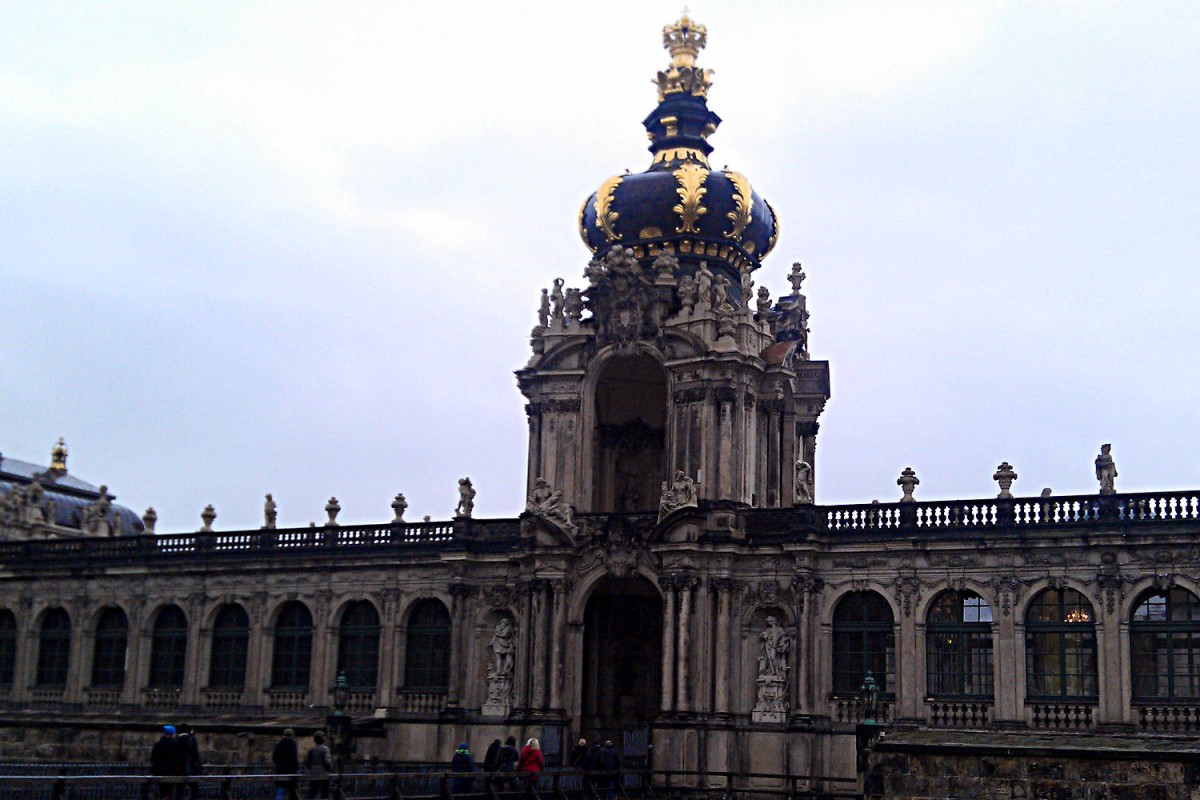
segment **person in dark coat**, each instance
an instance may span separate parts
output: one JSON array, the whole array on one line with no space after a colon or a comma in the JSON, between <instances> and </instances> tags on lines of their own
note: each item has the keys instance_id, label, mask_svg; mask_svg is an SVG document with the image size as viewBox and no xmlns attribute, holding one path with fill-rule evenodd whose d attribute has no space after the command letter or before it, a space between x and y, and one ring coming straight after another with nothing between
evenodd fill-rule
<instances>
[{"instance_id":1,"label":"person in dark coat","mask_svg":"<svg viewBox=\"0 0 1200 800\"><path fill-rule=\"evenodd\" d=\"M176 742L180 752L180 756L184 762L185 774L190 778L203 774L203 767L198 740L193 726L183 726L184 732L176 736ZM186 785L189 798L195 800L199 797L200 789L199 781L189 780Z\"/></svg>"},{"instance_id":2,"label":"person in dark coat","mask_svg":"<svg viewBox=\"0 0 1200 800\"><path fill-rule=\"evenodd\" d=\"M621 768L620 759L615 750L612 740L606 740L599 754L600 769L605 773L603 786L606 790L607 800L612 800L616 783L619 778L618 772Z\"/></svg>"},{"instance_id":3,"label":"person in dark coat","mask_svg":"<svg viewBox=\"0 0 1200 800\"><path fill-rule=\"evenodd\" d=\"M276 782L277 789L276 800L298 800L297 792L299 765L299 751L293 728L286 728L283 736L276 744L272 755L273 767L276 775L281 776Z\"/></svg>"},{"instance_id":4,"label":"person in dark coat","mask_svg":"<svg viewBox=\"0 0 1200 800\"><path fill-rule=\"evenodd\" d=\"M462 742L456 750L451 762L451 771L457 773L474 773L475 767L467 742ZM471 792L474 777L455 777L452 782L452 793L457 794L465 794Z\"/></svg>"},{"instance_id":5,"label":"person in dark coat","mask_svg":"<svg viewBox=\"0 0 1200 800\"><path fill-rule=\"evenodd\" d=\"M504 775L499 779L500 785L509 790L516 788L516 778L510 774L516 771L519 755L516 745L516 738L510 735L506 740L504 746L500 748L497 757L496 772Z\"/></svg>"},{"instance_id":6,"label":"person in dark coat","mask_svg":"<svg viewBox=\"0 0 1200 800\"><path fill-rule=\"evenodd\" d=\"M489 746L485 754L485 758L483 764L483 770L486 775L486 784L490 787L495 785L494 774L498 769L499 754L502 747L500 739L496 738Z\"/></svg>"},{"instance_id":7,"label":"person in dark coat","mask_svg":"<svg viewBox=\"0 0 1200 800\"><path fill-rule=\"evenodd\" d=\"M583 769L585 760L588 753L588 748L586 739L580 738L572 750L569 759L568 763L571 768L579 770Z\"/></svg>"},{"instance_id":8,"label":"person in dark coat","mask_svg":"<svg viewBox=\"0 0 1200 800\"><path fill-rule=\"evenodd\" d=\"M599 785L604 785L597 782L602 779L595 774L603 770L600 746L598 742L592 742L584 759L583 766L585 773L584 782L590 796L594 796L595 792L593 790Z\"/></svg>"},{"instance_id":9,"label":"person in dark coat","mask_svg":"<svg viewBox=\"0 0 1200 800\"><path fill-rule=\"evenodd\" d=\"M176 728L170 725L163 725L162 735L152 748L150 756L150 775L164 777L186 777L186 765L185 756L176 740ZM159 797L165 800L170 800L183 792L183 782L164 781L158 781Z\"/></svg>"}]
</instances>

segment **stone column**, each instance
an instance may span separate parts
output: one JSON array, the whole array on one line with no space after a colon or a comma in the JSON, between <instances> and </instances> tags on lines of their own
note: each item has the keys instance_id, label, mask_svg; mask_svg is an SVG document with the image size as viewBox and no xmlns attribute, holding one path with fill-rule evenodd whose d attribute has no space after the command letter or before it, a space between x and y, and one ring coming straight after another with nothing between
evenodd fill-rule
<instances>
[{"instance_id":1,"label":"stone column","mask_svg":"<svg viewBox=\"0 0 1200 800\"><path fill-rule=\"evenodd\" d=\"M677 660L676 709L685 712L691 710L689 668L692 656L690 639L692 590L698 581L693 575L680 578L680 605L678 631Z\"/></svg>"},{"instance_id":2,"label":"stone column","mask_svg":"<svg viewBox=\"0 0 1200 800\"><path fill-rule=\"evenodd\" d=\"M393 707L397 683L395 655L399 648L397 641L397 630L399 598L399 590L390 588L383 591L381 600L382 604L380 624L379 658L380 657L377 705L384 708Z\"/></svg>"},{"instance_id":3,"label":"stone column","mask_svg":"<svg viewBox=\"0 0 1200 800\"><path fill-rule=\"evenodd\" d=\"M992 579L996 588L992 603L993 629L993 670L994 699L993 718L995 722L1024 723L1025 717L1023 702L1026 673L1023 658L1024 648L1020 638L1024 632L1012 611L1012 606L1016 605L1015 588L1019 585L1015 577L1007 576Z\"/></svg>"},{"instance_id":4,"label":"stone column","mask_svg":"<svg viewBox=\"0 0 1200 800\"><path fill-rule=\"evenodd\" d=\"M734 582L729 578L717 578L713 584L717 594L717 611L715 645L715 690L714 711L720 714L729 713L729 667L732 656L729 636L731 605L731 593Z\"/></svg>"},{"instance_id":5,"label":"stone column","mask_svg":"<svg viewBox=\"0 0 1200 800\"><path fill-rule=\"evenodd\" d=\"M185 655L185 676L180 699L182 704L196 707L201 701L201 688L206 677L203 668L204 643L211 638L211 629L204 628L204 602L203 595L189 597L186 607L186 617L188 621Z\"/></svg>"},{"instance_id":6,"label":"stone column","mask_svg":"<svg viewBox=\"0 0 1200 800\"><path fill-rule=\"evenodd\" d=\"M563 709L562 696L562 686L564 677L563 656L566 634L566 602L567 584L566 580L556 580L552 582L553 590L553 627L551 635L552 656L549 676L550 686L550 709L557 710Z\"/></svg>"},{"instance_id":7,"label":"stone column","mask_svg":"<svg viewBox=\"0 0 1200 800\"><path fill-rule=\"evenodd\" d=\"M83 698L83 684L90 679L90 670L85 669L85 663L90 661L85 652L86 639L90 638L84 635L84 628L87 605L86 598L78 597L66 607L70 616L72 633L70 644L68 677L64 695L64 702L71 703L81 702Z\"/></svg>"},{"instance_id":8,"label":"stone column","mask_svg":"<svg viewBox=\"0 0 1200 800\"><path fill-rule=\"evenodd\" d=\"M674 680L676 659L675 654L675 639L676 635L675 622L676 588L674 579L670 577L663 577L660 582L666 590L665 613L663 632L662 693L662 699L661 710L668 713L674 709Z\"/></svg>"},{"instance_id":9,"label":"stone column","mask_svg":"<svg viewBox=\"0 0 1200 800\"><path fill-rule=\"evenodd\" d=\"M518 589L520 600L520 620L517 635L517 644L518 648L514 678L517 688L515 701L518 707L529 709L532 704L532 666L533 652L532 648L533 614L533 591L530 583L522 583Z\"/></svg>"},{"instance_id":10,"label":"stone column","mask_svg":"<svg viewBox=\"0 0 1200 800\"><path fill-rule=\"evenodd\" d=\"M329 591L322 591L316 594L313 612L313 628L311 645L310 676L307 691L307 703L322 706L330 706L332 701L329 691L336 679L336 626L331 625L329 619L332 595ZM336 530L331 530L328 535L336 537Z\"/></svg>"},{"instance_id":11,"label":"stone column","mask_svg":"<svg viewBox=\"0 0 1200 800\"><path fill-rule=\"evenodd\" d=\"M715 393L719 404L718 428L719 442L717 449L719 454L717 468L719 472L716 499L734 499L734 483L737 458L734 453L733 438L733 423L732 418L737 391L732 387L719 387Z\"/></svg>"},{"instance_id":12,"label":"stone column","mask_svg":"<svg viewBox=\"0 0 1200 800\"><path fill-rule=\"evenodd\" d=\"M250 623L249 627L245 681L243 693L243 703L252 706L262 706L264 702L264 690L270 675L264 665L268 646L269 626L265 621L267 617L266 595L258 592L249 598L246 609Z\"/></svg>"},{"instance_id":13,"label":"stone column","mask_svg":"<svg viewBox=\"0 0 1200 800\"><path fill-rule=\"evenodd\" d=\"M451 617L452 622L447 699L446 704L448 708L456 708L460 706L462 698L462 677L465 666L465 640L467 624L466 613L467 599L471 593L472 587L462 582L453 582L448 588L452 600Z\"/></svg>"},{"instance_id":14,"label":"stone column","mask_svg":"<svg viewBox=\"0 0 1200 800\"><path fill-rule=\"evenodd\" d=\"M539 710L546 708L547 698L546 688L547 684L548 652L547 631L548 627L547 614L547 581L542 579L531 581L533 613L533 623L532 640L533 655L531 670L533 687L530 708Z\"/></svg>"}]
</instances>

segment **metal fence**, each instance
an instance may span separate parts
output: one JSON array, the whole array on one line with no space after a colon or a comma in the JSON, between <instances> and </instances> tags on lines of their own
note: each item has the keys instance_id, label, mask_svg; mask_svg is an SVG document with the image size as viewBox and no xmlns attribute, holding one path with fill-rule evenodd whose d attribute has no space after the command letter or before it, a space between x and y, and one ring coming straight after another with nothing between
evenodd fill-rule
<instances>
[{"instance_id":1,"label":"metal fence","mask_svg":"<svg viewBox=\"0 0 1200 800\"><path fill-rule=\"evenodd\" d=\"M522 773L502 774L460 773L439 771L347 772L332 775L329 787L331 800L642 800L850 800L858 797L855 780L761 773L662 771L581 772L577 770L545 770L532 780ZM102 765L62 765L63 771L56 775L12 774L17 765L0 765L0 799L5 800L276 800L296 800L309 794L304 777L242 774L166 778L126 774L66 774L78 767ZM296 792L292 796L287 789L289 782ZM48 765L35 765L43 771Z\"/></svg>"}]
</instances>

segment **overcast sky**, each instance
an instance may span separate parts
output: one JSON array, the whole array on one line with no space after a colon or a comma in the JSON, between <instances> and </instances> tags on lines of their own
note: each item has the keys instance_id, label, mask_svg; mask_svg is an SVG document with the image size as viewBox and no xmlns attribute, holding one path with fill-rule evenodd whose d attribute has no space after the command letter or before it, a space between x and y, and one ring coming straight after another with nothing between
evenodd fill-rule
<instances>
[{"instance_id":1,"label":"overcast sky","mask_svg":"<svg viewBox=\"0 0 1200 800\"><path fill-rule=\"evenodd\" d=\"M407 494L410 519L451 516L461 475L475 480L478 516L513 516L523 507L527 424L512 372L525 364L540 289L559 276L578 286L589 255L575 231L579 205L608 175L649 166L641 120L655 107L654 72L668 64L660 29L679 15L678 2L537 3L57 2L0 3L0 453L45 464L57 436L67 437L72 474L109 488L136 512L154 505L163 531L195 530L205 503L217 506L217 529L260 526L263 493L274 492L281 526L320 521L330 494L341 499L343 523L387 521L395 492ZM701 64L716 71L709 106L724 118L711 162L742 171L782 218L780 242L755 277L779 296L792 260L805 264L813 357L831 361L832 393L817 442L817 500L826 504L899 499L896 476L910 464L921 478L918 499L992 497L999 461L1013 462L1017 494L1094 492L1093 457L1110 441L1125 492L1200 487L1200 102L1200 3L993 3L691 2L692 16L710 31Z\"/></svg>"}]
</instances>

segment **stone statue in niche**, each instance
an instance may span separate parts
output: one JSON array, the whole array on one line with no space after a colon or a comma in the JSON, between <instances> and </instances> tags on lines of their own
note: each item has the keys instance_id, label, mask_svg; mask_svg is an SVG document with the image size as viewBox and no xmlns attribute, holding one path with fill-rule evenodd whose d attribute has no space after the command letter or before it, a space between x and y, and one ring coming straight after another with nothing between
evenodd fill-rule
<instances>
[{"instance_id":1,"label":"stone statue in niche","mask_svg":"<svg viewBox=\"0 0 1200 800\"><path fill-rule=\"evenodd\" d=\"M566 501L561 492L552 489L549 483L542 476L536 479L534 488L527 500L526 511L544 519L565 531L572 532L576 529L572 519L572 508Z\"/></svg>"},{"instance_id":2,"label":"stone statue in niche","mask_svg":"<svg viewBox=\"0 0 1200 800\"><path fill-rule=\"evenodd\" d=\"M488 646L491 654L491 661L487 673L489 678L507 677L511 678L513 673L515 645L515 630L507 617L501 619L497 624Z\"/></svg>"},{"instance_id":3,"label":"stone statue in niche","mask_svg":"<svg viewBox=\"0 0 1200 800\"><path fill-rule=\"evenodd\" d=\"M760 633L761 653L758 659L757 700L752 715L753 722L784 722L790 705L787 695L787 673L789 669L788 658L792 642L791 636L779 625L776 616L768 615L766 619L766 628Z\"/></svg>"},{"instance_id":4,"label":"stone statue in niche","mask_svg":"<svg viewBox=\"0 0 1200 800\"><path fill-rule=\"evenodd\" d=\"M795 473L795 503L798 505L809 504L813 504L813 485L812 466L805 461L801 460L796 462Z\"/></svg>"},{"instance_id":5,"label":"stone statue in niche","mask_svg":"<svg viewBox=\"0 0 1200 800\"><path fill-rule=\"evenodd\" d=\"M1115 479L1118 475L1111 452L1111 444L1106 443L1101 445L1100 453L1095 460L1096 477L1100 484L1099 494L1104 495L1116 494Z\"/></svg>"},{"instance_id":6,"label":"stone statue in niche","mask_svg":"<svg viewBox=\"0 0 1200 800\"><path fill-rule=\"evenodd\" d=\"M511 712L513 701L513 685L516 637L516 631L511 621L505 616L497 624L488 645L489 653L489 662L487 668L487 698L481 709L482 716L493 717L505 717Z\"/></svg>"},{"instance_id":7,"label":"stone statue in niche","mask_svg":"<svg viewBox=\"0 0 1200 800\"><path fill-rule=\"evenodd\" d=\"M272 494L268 493L265 496L263 512L264 510L264 529L272 529L276 528L277 511L277 507L276 503L273 499Z\"/></svg>"},{"instance_id":8,"label":"stone statue in niche","mask_svg":"<svg viewBox=\"0 0 1200 800\"><path fill-rule=\"evenodd\" d=\"M698 499L695 482L681 470L676 470L673 481L669 484L665 480L662 484L662 494L660 502L660 519L681 508L698 506Z\"/></svg>"},{"instance_id":9,"label":"stone statue in niche","mask_svg":"<svg viewBox=\"0 0 1200 800\"><path fill-rule=\"evenodd\" d=\"M459 500L456 508L455 515L462 517L471 517L473 510L474 500L476 495L476 491L473 487L469 477L465 477L459 480Z\"/></svg>"}]
</instances>

